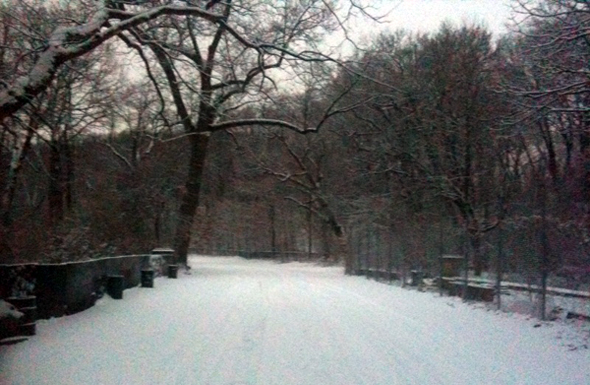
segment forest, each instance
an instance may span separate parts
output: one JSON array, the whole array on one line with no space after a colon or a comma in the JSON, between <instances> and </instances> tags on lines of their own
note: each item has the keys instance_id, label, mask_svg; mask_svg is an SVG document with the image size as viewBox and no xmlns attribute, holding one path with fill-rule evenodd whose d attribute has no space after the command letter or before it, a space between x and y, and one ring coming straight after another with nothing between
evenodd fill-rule
<instances>
[{"instance_id":1,"label":"forest","mask_svg":"<svg viewBox=\"0 0 590 385\"><path fill-rule=\"evenodd\" d=\"M326 38L338 33L349 40L349 18L378 19L364 3L333 0L238 0L228 1L128 0L73 1L3 0L0 4L0 263L35 261L62 262L102 256L144 253L158 246L171 246L181 264L189 251L236 256L239 251L313 252L330 261L342 261L350 274L361 265L405 271L413 269L436 272L440 255L468 255L475 276L490 272L519 275L536 283L559 276L574 289L590 276L590 4L584 0L512 0L516 19L509 33L498 37L478 24L444 24L433 33L383 32L345 55Z\"/></svg>"}]
</instances>

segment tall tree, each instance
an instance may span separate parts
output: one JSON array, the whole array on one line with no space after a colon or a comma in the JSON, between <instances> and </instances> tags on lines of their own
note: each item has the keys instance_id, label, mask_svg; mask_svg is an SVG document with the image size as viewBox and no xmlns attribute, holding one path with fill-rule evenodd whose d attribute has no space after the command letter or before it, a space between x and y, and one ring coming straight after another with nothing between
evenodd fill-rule
<instances>
[{"instance_id":1,"label":"tall tree","mask_svg":"<svg viewBox=\"0 0 590 385\"><path fill-rule=\"evenodd\" d=\"M25 49L23 58L28 60L20 60L15 63L11 76L6 77L3 87L0 91L0 121L3 121L17 112L32 101L50 85L59 68L68 62L92 51L121 32L156 19L174 15L188 15L210 23L223 23L223 15L208 12L200 6L192 5L188 2L182 2L162 0L148 1L106 0L84 1L64 1L51 4L61 15L50 18L50 30L41 29L34 23L28 22L21 26L21 31L37 37L37 42ZM40 0L25 0L11 3L7 7L11 12L15 9L23 9L30 15L39 15L45 8Z\"/></svg>"},{"instance_id":2,"label":"tall tree","mask_svg":"<svg viewBox=\"0 0 590 385\"><path fill-rule=\"evenodd\" d=\"M376 86L367 85L362 91L372 94L372 102L356 112L356 117L366 124L354 137L375 181L385 188L395 182L394 192L408 207L409 214L434 213L454 216L457 222L467 233L474 250L476 274L480 274L483 268L482 236L497 225L493 215L496 199L494 180L497 166L494 156L495 133L500 122L501 110L493 89L494 82L492 59L495 55L488 32L479 27L453 27L444 24L436 34L413 37L401 34L381 37L373 51L365 55L362 62L370 73Z\"/></svg>"},{"instance_id":3,"label":"tall tree","mask_svg":"<svg viewBox=\"0 0 590 385\"><path fill-rule=\"evenodd\" d=\"M255 0L243 0L219 5L223 19L216 24L208 23L189 17L180 17L154 22L144 28L135 27L118 36L148 61L145 48L149 48L149 56L155 58L165 78L168 91L172 98L179 122L190 144L190 156L188 160L188 175L180 208L174 245L178 262L185 264L196 210L198 206L204 166L211 132L247 126L259 125L281 127L300 133L315 132L332 110L326 111L323 117L307 126L299 126L292 121L267 118L259 113L249 118L234 118L236 113L244 104L271 102L269 96L277 86L278 79L287 74L279 69L287 67L296 74L302 71L309 72L306 67L313 63L327 63L335 61L319 48L324 33L331 31L340 24L335 10L336 2L313 0L302 2L288 1L276 6Z\"/></svg>"},{"instance_id":4,"label":"tall tree","mask_svg":"<svg viewBox=\"0 0 590 385\"><path fill-rule=\"evenodd\" d=\"M160 0L150 1L101 0L79 2L67 1L47 5L61 11L61 16L50 16L49 28L39 31L32 22L20 27L22 31L31 31L39 36L37 43L23 49L23 57L28 59L16 62L12 72L16 76L8 76L0 93L0 120L4 121L35 101L51 84L65 64L91 52L116 36L136 51L147 70L163 107L172 101L176 109L177 122L168 122L170 127L176 123L182 127L191 145L191 155L189 159L189 178L184 189L185 193L180 209L176 244L181 260L185 260L190 237L190 229L197 204L209 132L253 124L271 124L303 132L312 132L308 127L298 127L288 122L262 119L258 116L237 122L231 119L231 111L240 108L241 103L250 103L250 94L257 91L261 97L278 84L276 80L287 75L277 74L276 69L287 66L296 74L304 69L300 63L319 62L335 62L327 45L320 48L321 35L339 28L343 28L353 14L365 14L364 6L351 2L325 1L289 1L272 4L260 1L241 1L213 4L207 7L187 1ZM18 4L24 9L36 11L37 0L27 0ZM162 81L168 84L168 91L162 91ZM163 77L157 79L154 75L159 70Z\"/></svg>"}]
</instances>

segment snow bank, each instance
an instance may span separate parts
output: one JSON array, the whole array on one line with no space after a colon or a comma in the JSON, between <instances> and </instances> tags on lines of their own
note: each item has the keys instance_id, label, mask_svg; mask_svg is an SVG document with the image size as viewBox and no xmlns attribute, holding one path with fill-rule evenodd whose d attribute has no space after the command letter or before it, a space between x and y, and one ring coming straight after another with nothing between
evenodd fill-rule
<instances>
[{"instance_id":1,"label":"snow bank","mask_svg":"<svg viewBox=\"0 0 590 385\"><path fill-rule=\"evenodd\" d=\"M25 315L20 312L11 304L3 300L0 300L0 340L11 336L18 327L19 323L19 319ZM0 373L0 384L4 384L1 380L2 375Z\"/></svg>"},{"instance_id":2,"label":"snow bank","mask_svg":"<svg viewBox=\"0 0 590 385\"><path fill-rule=\"evenodd\" d=\"M7 319L20 319L24 314L20 312L11 304L5 301L0 299L0 320Z\"/></svg>"}]
</instances>

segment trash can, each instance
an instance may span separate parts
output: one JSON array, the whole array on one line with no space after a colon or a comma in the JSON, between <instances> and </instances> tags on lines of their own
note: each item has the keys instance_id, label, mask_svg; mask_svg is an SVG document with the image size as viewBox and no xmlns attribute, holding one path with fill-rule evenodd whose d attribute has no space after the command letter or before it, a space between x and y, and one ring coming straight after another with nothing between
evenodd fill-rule
<instances>
[{"instance_id":1,"label":"trash can","mask_svg":"<svg viewBox=\"0 0 590 385\"><path fill-rule=\"evenodd\" d=\"M141 271L141 287L152 288L154 287L154 274L155 274L154 270L149 269L145 269Z\"/></svg>"},{"instance_id":2,"label":"trash can","mask_svg":"<svg viewBox=\"0 0 590 385\"><path fill-rule=\"evenodd\" d=\"M36 302L36 296L27 296L25 297L9 297L6 301L13 305L17 310L23 313L23 317L21 317L17 332L18 336L32 336L36 334L37 307Z\"/></svg>"},{"instance_id":3,"label":"trash can","mask_svg":"<svg viewBox=\"0 0 590 385\"><path fill-rule=\"evenodd\" d=\"M124 275L112 275L108 277L107 290L108 294L114 299L123 299L124 281Z\"/></svg>"},{"instance_id":4,"label":"trash can","mask_svg":"<svg viewBox=\"0 0 590 385\"><path fill-rule=\"evenodd\" d=\"M463 267L464 262L464 258L462 256L446 255L441 257L440 258L440 263L441 271L440 273L441 277L453 278L461 276L461 272Z\"/></svg>"},{"instance_id":5,"label":"trash can","mask_svg":"<svg viewBox=\"0 0 590 385\"><path fill-rule=\"evenodd\" d=\"M168 268L168 278L177 278L178 270L178 265L169 265Z\"/></svg>"},{"instance_id":6,"label":"trash can","mask_svg":"<svg viewBox=\"0 0 590 385\"><path fill-rule=\"evenodd\" d=\"M424 275L422 271L416 270L412 270L411 273L411 286L421 286L423 282L423 277Z\"/></svg>"}]
</instances>

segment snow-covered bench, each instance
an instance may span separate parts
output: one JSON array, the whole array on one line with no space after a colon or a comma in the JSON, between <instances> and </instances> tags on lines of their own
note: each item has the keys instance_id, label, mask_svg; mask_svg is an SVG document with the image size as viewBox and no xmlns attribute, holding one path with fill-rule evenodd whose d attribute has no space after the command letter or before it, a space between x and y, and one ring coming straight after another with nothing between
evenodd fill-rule
<instances>
[{"instance_id":1,"label":"snow-covered bench","mask_svg":"<svg viewBox=\"0 0 590 385\"><path fill-rule=\"evenodd\" d=\"M493 302L495 294L495 288L482 284L468 283L465 295L463 293L465 289L465 285L464 281L452 281L448 284L450 284L449 294L463 297L467 300L481 301L486 302Z\"/></svg>"},{"instance_id":2,"label":"snow-covered bench","mask_svg":"<svg viewBox=\"0 0 590 385\"><path fill-rule=\"evenodd\" d=\"M379 280L381 279L386 281L399 280L400 278L398 273L394 271L390 271L385 269L365 268L360 268L356 270L356 274L359 275L365 276L368 278L373 278Z\"/></svg>"}]
</instances>

